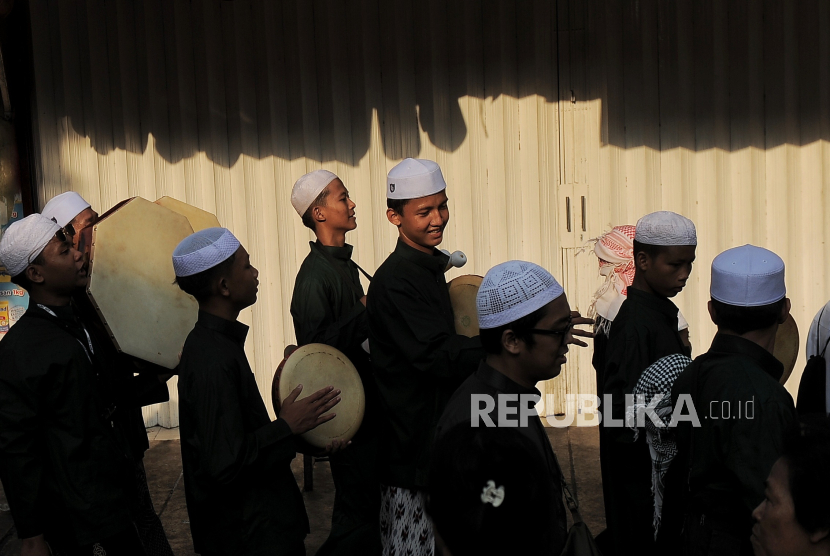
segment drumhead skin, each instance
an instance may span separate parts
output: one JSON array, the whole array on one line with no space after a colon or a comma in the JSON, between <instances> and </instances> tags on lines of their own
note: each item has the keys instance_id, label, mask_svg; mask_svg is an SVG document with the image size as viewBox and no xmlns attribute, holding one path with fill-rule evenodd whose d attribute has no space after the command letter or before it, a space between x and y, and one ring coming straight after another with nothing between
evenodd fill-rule
<instances>
[{"instance_id":1,"label":"drumhead skin","mask_svg":"<svg viewBox=\"0 0 830 556\"><path fill-rule=\"evenodd\" d=\"M477 275L465 275L454 278L448 285L451 303L453 309L456 334L472 337L479 335L479 330L476 299L477 292L484 278Z\"/></svg>"},{"instance_id":2,"label":"drumhead skin","mask_svg":"<svg viewBox=\"0 0 830 556\"><path fill-rule=\"evenodd\" d=\"M279 399L281 403L299 383L303 385L303 390L298 399L302 399L329 385L341 390L340 401L331 411L337 414L335 418L301 435L303 439L313 446L323 449L334 440L348 441L353 437L361 425L365 410L365 395L360 377L355 367L342 352L330 346L322 344L308 344L297 349L286 360L279 377Z\"/></svg>"},{"instance_id":3,"label":"drumhead skin","mask_svg":"<svg viewBox=\"0 0 830 556\"><path fill-rule=\"evenodd\" d=\"M137 196L106 215L93 226L89 276L88 295L118 349L137 358L172 369L179 363L178 356L188 334L193 328L198 317L198 305L195 299L183 291L174 283L175 275L172 264L172 252L180 241L192 233L192 228L185 217Z\"/></svg>"},{"instance_id":4,"label":"drumhead skin","mask_svg":"<svg viewBox=\"0 0 830 556\"><path fill-rule=\"evenodd\" d=\"M774 351L774 355L784 366L784 372L780 380L780 384L784 385L794 369L799 351L800 342L799 339L799 332L795 321L790 314L787 319L783 324L779 326L776 336Z\"/></svg>"},{"instance_id":5,"label":"drumhead skin","mask_svg":"<svg viewBox=\"0 0 830 556\"><path fill-rule=\"evenodd\" d=\"M218 218L213 214L168 196L164 196L154 202L187 218L194 232L213 227L221 227Z\"/></svg>"}]
</instances>

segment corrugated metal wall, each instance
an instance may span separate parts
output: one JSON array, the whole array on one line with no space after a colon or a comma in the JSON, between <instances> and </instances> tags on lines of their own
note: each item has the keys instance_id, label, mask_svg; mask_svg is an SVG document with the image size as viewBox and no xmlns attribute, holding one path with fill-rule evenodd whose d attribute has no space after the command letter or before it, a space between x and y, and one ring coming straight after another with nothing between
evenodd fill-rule
<instances>
[{"instance_id":1,"label":"corrugated metal wall","mask_svg":"<svg viewBox=\"0 0 830 556\"><path fill-rule=\"evenodd\" d=\"M294 332L288 310L295 274L311 238L288 202L294 179L322 166L341 175L357 205L359 228L348 237L360 265L375 269L394 246L395 230L385 219L384 181L387 170L407 155L439 161L449 184L451 216L445 248L465 250L471 262L462 273L481 273L509 257L537 261L564 279L573 304L586 311L590 292L598 283L595 258L577 248L613 225L633 222L644 213L662 208L682 212L697 222L701 242L691 286L676 299L691 324L696 354L706 349L714 331L706 313L709 262L722 249L750 241L778 251L788 264L793 310L801 331L830 294L824 269L830 259L825 213L830 172L830 7L823 2L561 0L557 1L410 1L29 0L33 27L38 202L62 191L76 189L101 211L134 194L153 200L167 194L215 213L247 246L261 274L260 301L243 318L254 326L246 349L267 402L271 376ZM545 390L554 396L545 411L561 411L563 390L593 390L589 353L583 353ZM175 425L175 412L160 419Z\"/></svg>"}]
</instances>

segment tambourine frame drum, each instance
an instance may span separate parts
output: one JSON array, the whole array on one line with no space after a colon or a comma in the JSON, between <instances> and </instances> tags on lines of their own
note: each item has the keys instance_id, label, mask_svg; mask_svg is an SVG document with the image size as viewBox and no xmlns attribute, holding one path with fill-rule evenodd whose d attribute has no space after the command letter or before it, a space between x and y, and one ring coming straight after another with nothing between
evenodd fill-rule
<instances>
[{"instance_id":1,"label":"tambourine frame drum","mask_svg":"<svg viewBox=\"0 0 830 556\"><path fill-rule=\"evenodd\" d=\"M300 383L304 387L298 399L302 399L327 386L341 390L341 402L332 409L336 417L301 435L304 440L316 448L324 448L334 440L349 441L356 433L361 425L365 410L365 395L361 379L355 367L343 353L330 346L322 344L309 344L294 350L278 368L272 384L272 400L275 412L279 413L281 403Z\"/></svg>"},{"instance_id":2,"label":"tambourine frame drum","mask_svg":"<svg viewBox=\"0 0 830 556\"><path fill-rule=\"evenodd\" d=\"M93 225L87 294L102 323L119 351L172 370L178 363L178 355L187 336L198 318L198 303L176 285L171 255L178 243L193 232L185 217L161 206L136 196L109 211Z\"/></svg>"},{"instance_id":3,"label":"tambourine frame drum","mask_svg":"<svg viewBox=\"0 0 830 556\"><path fill-rule=\"evenodd\" d=\"M779 326L776 336L774 351L774 355L784 366L784 371L780 381L782 385L786 383L792 372L795 366L799 351L800 345L799 332L795 321L790 314L786 321Z\"/></svg>"},{"instance_id":4,"label":"tambourine frame drum","mask_svg":"<svg viewBox=\"0 0 830 556\"><path fill-rule=\"evenodd\" d=\"M463 275L451 280L448 285L451 303L453 309L456 334L472 337L479 335L479 331L476 300L476 295L484 277L476 275Z\"/></svg>"}]
</instances>

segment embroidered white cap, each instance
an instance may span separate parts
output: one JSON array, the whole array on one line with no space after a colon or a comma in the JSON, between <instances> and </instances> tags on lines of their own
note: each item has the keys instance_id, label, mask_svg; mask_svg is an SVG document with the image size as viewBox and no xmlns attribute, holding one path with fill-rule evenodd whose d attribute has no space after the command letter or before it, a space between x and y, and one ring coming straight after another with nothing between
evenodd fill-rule
<instances>
[{"instance_id":1,"label":"embroidered white cap","mask_svg":"<svg viewBox=\"0 0 830 556\"><path fill-rule=\"evenodd\" d=\"M339 176L327 170L319 169L304 175L297 180L292 188L291 199L292 205L300 216L302 217L314 201L325 188Z\"/></svg>"},{"instance_id":2,"label":"embroidered white cap","mask_svg":"<svg viewBox=\"0 0 830 556\"><path fill-rule=\"evenodd\" d=\"M73 191L69 191L59 194L48 201L41 212L42 215L50 219L54 219L61 228L70 223L76 216L91 205L86 201L77 193Z\"/></svg>"},{"instance_id":3,"label":"embroidered white cap","mask_svg":"<svg viewBox=\"0 0 830 556\"><path fill-rule=\"evenodd\" d=\"M177 277L185 277L194 275L214 267L226 260L235 253L240 246L239 242L231 232L224 228L215 227L204 229L194 233L182 240L175 249L172 256L174 270Z\"/></svg>"},{"instance_id":4,"label":"embroidered white cap","mask_svg":"<svg viewBox=\"0 0 830 556\"><path fill-rule=\"evenodd\" d=\"M730 305L742 307L751 307L768 305L786 297L786 290L784 277L785 267L783 260L772 251L751 245L745 245L724 251L712 261L710 294L712 299Z\"/></svg>"},{"instance_id":5,"label":"embroidered white cap","mask_svg":"<svg viewBox=\"0 0 830 556\"><path fill-rule=\"evenodd\" d=\"M479 324L480 329L491 329L511 323L541 308L564 293L563 288L547 270L534 263L514 260L499 264L487 272L478 291L476 299Z\"/></svg>"},{"instance_id":6,"label":"embroidered white cap","mask_svg":"<svg viewBox=\"0 0 830 556\"><path fill-rule=\"evenodd\" d=\"M635 241L643 244L661 246L678 246L697 245L696 228L692 221L685 217L676 213L668 211L658 211L642 217L636 224Z\"/></svg>"},{"instance_id":7,"label":"embroidered white cap","mask_svg":"<svg viewBox=\"0 0 830 556\"><path fill-rule=\"evenodd\" d=\"M446 184L439 166L436 162L430 160L406 158L390 170L387 177L387 199L407 200L430 196L446 189Z\"/></svg>"},{"instance_id":8,"label":"embroidered white cap","mask_svg":"<svg viewBox=\"0 0 830 556\"><path fill-rule=\"evenodd\" d=\"M0 239L0 261L12 278L20 275L43 250L49 242L61 228L57 223L40 214L33 214L11 224Z\"/></svg>"}]
</instances>

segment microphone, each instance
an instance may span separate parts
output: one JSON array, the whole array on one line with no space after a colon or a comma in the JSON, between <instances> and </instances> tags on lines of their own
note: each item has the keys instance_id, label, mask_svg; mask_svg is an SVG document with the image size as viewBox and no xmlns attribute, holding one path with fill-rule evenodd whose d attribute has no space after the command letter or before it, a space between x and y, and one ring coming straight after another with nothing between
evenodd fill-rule
<instances>
[{"instance_id":1,"label":"microphone","mask_svg":"<svg viewBox=\"0 0 830 556\"><path fill-rule=\"evenodd\" d=\"M440 251L447 255L450 258L447 266L445 272L449 270L454 267L457 268L463 267L467 262L467 258L465 254L460 251L456 251L452 253L445 249L440 249Z\"/></svg>"}]
</instances>

